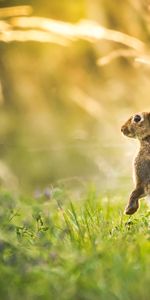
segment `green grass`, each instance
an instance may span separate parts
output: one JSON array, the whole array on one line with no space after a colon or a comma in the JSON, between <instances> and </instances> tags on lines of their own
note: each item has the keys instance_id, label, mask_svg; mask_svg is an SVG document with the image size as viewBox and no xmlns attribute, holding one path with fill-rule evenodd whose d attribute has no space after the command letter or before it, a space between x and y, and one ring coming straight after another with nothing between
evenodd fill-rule
<instances>
[{"instance_id":1,"label":"green grass","mask_svg":"<svg viewBox=\"0 0 150 300\"><path fill-rule=\"evenodd\" d=\"M93 188L83 195L76 197L69 192L59 189L54 189L50 200L47 200L42 197L38 199L31 199L23 197L16 199L6 192L0 192L0 224L1 228L0 235L0 298L4 300L28 300L32 299L45 300L49 299L60 300L133 300L149 300L150 296L150 276L149 272L150 260L150 234L149 221L150 215L147 208L142 204L139 212L131 218L123 215L123 211L126 199L114 195L108 196L97 195Z\"/></svg>"}]
</instances>

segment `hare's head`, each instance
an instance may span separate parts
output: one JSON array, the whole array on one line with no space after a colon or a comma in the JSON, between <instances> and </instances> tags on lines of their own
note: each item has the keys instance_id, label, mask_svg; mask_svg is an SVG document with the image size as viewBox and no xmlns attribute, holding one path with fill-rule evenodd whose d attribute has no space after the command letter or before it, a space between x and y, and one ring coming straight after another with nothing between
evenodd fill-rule
<instances>
[{"instance_id":1,"label":"hare's head","mask_svg":"<svg viewBox=\"0 0 150 300\"><path fill-rule=\"evenodd\" d=\"M130 117L121 128L122 133L127 136L133 138L137 138L140 140L141 140L149 136L150 136L150 113L148 112L141 112L143 113L138 113Z\"/></svg>"}]
</instances>

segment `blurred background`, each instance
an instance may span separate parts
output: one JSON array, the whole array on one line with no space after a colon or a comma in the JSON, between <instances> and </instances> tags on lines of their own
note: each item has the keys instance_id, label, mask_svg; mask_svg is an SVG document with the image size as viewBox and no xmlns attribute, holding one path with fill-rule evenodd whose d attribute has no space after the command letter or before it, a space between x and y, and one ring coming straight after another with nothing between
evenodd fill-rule
<instances>
[{"instance_id":1,"label":"blurred background","mask_svg":"<svg viewBox=\"0 0 150 300\"><path fill-rule=\"evenodd\" d=\"M121 125L135 112L149 110L150 78L149 42L150 34L150 1L129 0L125 1L111 0L80 0L10 1L0 0L0 176L1 184L11 189L20 189L24 191L32 191L54 185L63 184L79 189L83 185L93 182L99 190L106 191L114 189L130 189L132 185L131 172L131 162L136 146L136 142L122 136L120 130Z\"/></svg>"}]
</instances>

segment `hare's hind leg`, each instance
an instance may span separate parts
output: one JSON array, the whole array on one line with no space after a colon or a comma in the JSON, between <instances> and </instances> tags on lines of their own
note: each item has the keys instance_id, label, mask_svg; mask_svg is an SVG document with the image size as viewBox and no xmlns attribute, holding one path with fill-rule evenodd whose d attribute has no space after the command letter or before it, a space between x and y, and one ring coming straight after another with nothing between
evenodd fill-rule
<instances>
[{"instance_id":1,"label":"hare's hind leg","mask_svg":"<svg viewBox=\"0 0 150 300\"><path fill-rule=\"evenodd\" d=\"M144 191L143 187L139 186L141 187L138 187L131 193L128 205L127 206L125 209L125 214L126 214L130 215L135 213L137 210L139 206L139 199L143 197L144 193Z\"/></svg>"}]
</instances>

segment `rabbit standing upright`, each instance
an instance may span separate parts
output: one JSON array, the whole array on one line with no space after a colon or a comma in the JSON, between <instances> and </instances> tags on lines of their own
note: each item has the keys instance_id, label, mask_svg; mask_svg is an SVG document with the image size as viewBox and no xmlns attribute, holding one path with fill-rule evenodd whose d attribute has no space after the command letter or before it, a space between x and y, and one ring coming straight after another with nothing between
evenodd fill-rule
<instances>
[{"instance_id":1,"label":"rabbit standing upright","mask_svg":"<svg viewBox=\"0 0 150 300\"><path fill-rule=\"evenodd\" d=\"M121 128L122 133L127 136L132 138L136 138L139 140L140 144L140 148L138 153L136 157L135 156L133 171L134 178L135 184L135 188L131 194L129 200L129 202L125 210L125 213L129 215L134 214L137 210L139 206L139 199L145 196L150 196L150 112L143 112L134 115L127 120L127 121Z\"/></svg>"}]
</instances>

